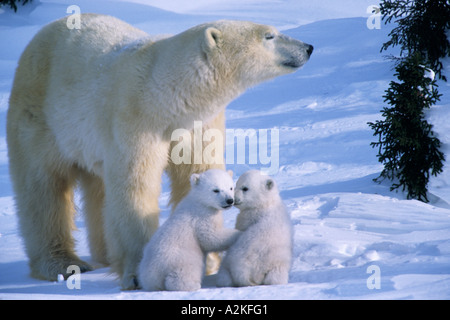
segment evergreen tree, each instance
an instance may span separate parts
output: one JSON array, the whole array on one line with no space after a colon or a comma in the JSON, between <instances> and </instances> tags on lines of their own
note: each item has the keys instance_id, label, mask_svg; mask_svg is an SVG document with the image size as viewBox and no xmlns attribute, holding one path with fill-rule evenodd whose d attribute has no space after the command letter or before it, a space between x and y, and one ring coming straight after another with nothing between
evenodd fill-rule
<instances>
[{"instance_id":1,"label":"evergreen tree","mask_svg":"<svg viewBox=\"0 0 450 320\"><path fill-rule=\"evenodd\" d=\"M394 182L390 190L401 188L407 191L408 198L414 198L427 202L427 185L429 181L430 175L436 175L442 172L444 156L440 150L440 142L433 132L432 127L425 119L424 110L429 108L439 100L440 96L436 88L436 81L425 76L426 70L434 70L442 80L447 80L442 73L442 58L450 55L450 44L445 33L450 29L450 0L383 0L380 6L380 11L386 24L394 20L397 24L390 33L390 39L382 46L381 51L385 50L390 47L400 46L400 57L394 58L397 63L395 75L399 81L392 81L389 88L384 96L385 100L390 106L383 108L382 113L385 120L369 124L374 131L374 136L379 136L379 141L372 143L372 147L378 147L379 151L377 156L379 161L384 164L384 169L376 181L386 178Z\"/></svg>"},{"instance_id":2,"label":"evergreen tree","mask_svg":"<svg viewBox=\"0 0 450 320\"><path fill-rule=\"evenodd\" d=\"M446 80L445 76L441 74L443 66L441 60L442 57L450 56L450 43L445 32L450 29L450 0L384 0L380 5L380 11L385 22L389 24L393 18L398 25L389 33L390 40L383 44L381 51L399 45L401 49L401 56L406 52L406 57L416 52L420 52L431 68L438 74L439 78Z\"/></svg>"},{"instance_id":3,"label":"evergreen tree","mask_svg":"<svg viewBox=\"0 0 450 320\"><path fill-rule=\"evenodd\" d=\"M382 113L385 120L369 124L374 131L374 136L379 136L379 141L371 143L372 147L379 147L379 152L377 156L380 162L384 164L384 169L376 181L386 178L392 181L399 181L391 186L391 191L401 187L403 191L407 189L407 197L427 202L427 185L431 174L436 175L442 171L444 156L440 150L440 142L434 135L432 127L424 118L424 110L429 108L438 101L440 96L436 88L436 81L425 76L426 69L421 54L417 52L405 59L397 65L395 74L400 82L391 81L389 88L384 96L385 101L392 106L383 108Z\"/></svg>"},{"instance_id":4,"label":"evergreen tree","mask_svg":"<svg viewBox=\"0 0 450 320\"><path fill-rule=\"evenodd\" d=\"M21 3L22 1L22 5L26 5L25 4L30 2L33 0L0 0L0 7L7 5L16 12L17 12L17 3Z\"/></svg>"}]
</instances>

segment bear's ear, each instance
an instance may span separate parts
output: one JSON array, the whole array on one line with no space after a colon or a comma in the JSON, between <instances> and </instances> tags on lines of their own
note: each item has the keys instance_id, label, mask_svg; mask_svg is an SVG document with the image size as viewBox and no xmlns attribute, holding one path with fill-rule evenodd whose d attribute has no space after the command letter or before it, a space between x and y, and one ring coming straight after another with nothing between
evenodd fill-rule
<instances>
[{"instance_id":1,"label":"bear's ear","mask_svg":"<svg viewBox=\"0 0 450 320\"><path fill-rule=\"evenodd\" d=\"M205 30L205 37L203 45L203 49L204 49L206 53L216 48L220 48L220 47L222 43L222 32L217 29L213 27L210 27Z\"/></svg>"},{"instance_id":2,"label":"bear's ear","mask_svg":"<svg viewBox=\"0 0 450 320\"><path fill-rule=\"evenodd\" d=\"M266 183L265 185L267 190L271 190L274 187L275 183L272 179L268 179L267 181L266 179Z\"/></svg>"},{"instance_id":3,"label":"bear's ear","mask_svg":"<svg viewBox=\"0 0 450 320\"><path fill-rule=\"evenodd\" d=\"M195 173L191 175L190 180L191 186L197 185L199 182L200 178L200 174Z\"/></svg>"}]
</instances>

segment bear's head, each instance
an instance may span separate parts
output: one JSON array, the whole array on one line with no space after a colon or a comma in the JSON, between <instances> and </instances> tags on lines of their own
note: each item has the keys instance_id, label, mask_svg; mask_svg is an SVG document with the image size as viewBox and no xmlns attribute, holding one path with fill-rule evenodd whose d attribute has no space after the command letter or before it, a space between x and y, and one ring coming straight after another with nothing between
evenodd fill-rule
<instances>
[{"instance_id":1,"label":"bear's head","mask_svg":"<svg viewBox=\"0 0 450 320\"><path fill-rule=\"evenodd\" d=\"M164 113L159 112L158 117L166 116L172 125L167 128L166 133L179 128L191 129L194 121L210 121L232 101L250 87L275 77L296 71L307 62L313 50L312 46L282 34L273 27L244 21L221 20L193 27L177 35L157 41L145 47L150 53L150 58L148 63L151 67L149 88L143 92L147 99L164 108Z\"/></svg>"},{"instance_id":2,"label":"bear's head","mask_svg":"<svg viewBox=\"0 0 450 320\"><path fill-rule=\"evenodd\" d=\"M195 198L198 202L207 207L219 210L231 208L234 202L234 183L232 179L232 173L223 170L215 169L211 169L199 174L193 173L190 178L191 186L191 191L195 196Z\"/></svg>"},{"instance_id":3,"label":"bear's head","mask_svg":"<svg viewBox=\"0 0 450 320\"><path fill-rule=\"evenodd\" d=\"M270 177L261 173L259 170L249 170L240 176L236 184L235 193L235 206L241 209L261 208L269 206L273 204L277 204L279 199L279 193L275 181Z\"/></svg>"},{"instance_id":4,"label":"bear's head","mask_svg":"<svg viewBox=\"0 0 450 320\"><path fill-rule=\"evenodd\" d=\"M242 81L242 85L246 87L251 86L274 77L293 72L305 64L308 60L313 50L313 46L282 34L274 27L243 21L222 20L203 25L204 37L203 49L205 56L218 71L220 76L220 71L234 81Z\"/></svg>"}]
</instances>

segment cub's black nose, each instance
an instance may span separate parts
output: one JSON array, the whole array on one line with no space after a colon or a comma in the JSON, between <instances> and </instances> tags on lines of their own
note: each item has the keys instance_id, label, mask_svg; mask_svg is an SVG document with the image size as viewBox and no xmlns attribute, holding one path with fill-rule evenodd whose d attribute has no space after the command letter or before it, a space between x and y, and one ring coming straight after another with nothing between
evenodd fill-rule
<instances>
[{"instance_id":1,"label":"cub's black nose","mask_svg":"<svg viewBox=\"0 0 450 320\"><path fill-rule=\"evenodd\" d=\"M230 205L232 205L234 201L234 200L230 198L226 200L226 203Z\"/></svg>"},{"instance_id":2,"label":"cub's black nose","mask_svg":"<svg viewBox=\"0 0 450 320\"><path fill-rule=\"evenodd\" d=\"M310 44L307 50L308 55L311 56L312 53L314 49L315 48L311 45Z\"/></svg>"}]
</instances>

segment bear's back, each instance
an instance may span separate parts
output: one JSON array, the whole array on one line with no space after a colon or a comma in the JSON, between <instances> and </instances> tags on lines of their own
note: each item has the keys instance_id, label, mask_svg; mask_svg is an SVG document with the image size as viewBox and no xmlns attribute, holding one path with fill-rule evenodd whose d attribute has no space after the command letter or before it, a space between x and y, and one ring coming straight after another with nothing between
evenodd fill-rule
<instances>
[{"instance_id":1,"label":"bear's back","mask_svg":"<svg viewBox=\"0 0 450 320\"><path fill-rule=\"evenodd\" d=\"M130 25L129 24L114 17L110 16L89 13L80 15L80 20L81 24L79 29L69 29L67 25L67 18L63 18L51 23L44 28L40 33L53 33L56 35L52 37L56 40L65 39L62 42L67 44L69 41L83 46L81 50L97 50L104 53L109 50L116 49L143 38L150 37L147 33ZM43 37L48 39L48 34ZM61 37L63 33L65 37Z\"/></svg>"}]
</instances>

